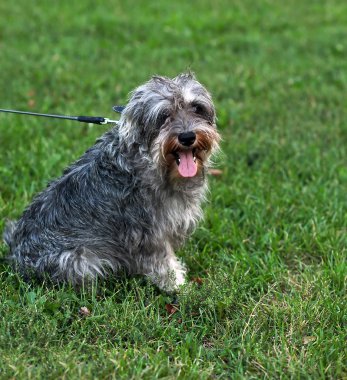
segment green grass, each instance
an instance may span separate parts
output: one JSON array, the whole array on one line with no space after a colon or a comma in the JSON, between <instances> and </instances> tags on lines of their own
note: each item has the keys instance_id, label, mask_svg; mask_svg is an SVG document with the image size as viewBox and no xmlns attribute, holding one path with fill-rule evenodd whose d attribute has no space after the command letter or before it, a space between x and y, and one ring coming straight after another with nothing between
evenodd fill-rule
<instances>
[{"instance_id":1,"label":"green grass","mask_svg":"<svg viewBox=\"0 0 347 380\"><path fill-rule=\"evenodd\" d=\"M347 5L343 0L248 1L182 2L90 1L30 2L19 0L0 4L0 70L1 107L55 113L112 116L111 105L125 103L129 91L156 73L171 76L191 68L213 94L218 112L223 152L218 163L224 174L219 178L211 178L210 202L205 206L205 220L179 254L188 264L190 279L201 277L202 284L191 281L179 297L179 310L170 316L166 308L171 298L139 278L111 282L90 293L78 293L68 288L53 289L43 284L27 284L5 265L0 266L0 378L28 379L83 378L207 379L214 378L347 379L346 325L347 233L347 107ZM61 121L0 114L0 231L7 218L17 218L35 194L91 145L105 129ZM92 313L83 317L79 311L85 305ZM0 245L1 255L6 256L6 245Z\"/></svg>"}]
</instances>

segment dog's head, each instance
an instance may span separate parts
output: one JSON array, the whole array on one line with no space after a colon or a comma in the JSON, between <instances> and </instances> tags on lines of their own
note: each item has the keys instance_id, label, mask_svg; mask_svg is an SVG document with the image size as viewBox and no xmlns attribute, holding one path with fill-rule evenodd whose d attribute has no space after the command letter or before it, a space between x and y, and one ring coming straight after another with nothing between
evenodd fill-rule
<instances>
[{"instance_id":1,"label":"dog's head","mask_svg":"<svg viewBox=\"0 0 347 380\"><path fill-rule=\"evenodd\" d=\"M202 173L211 154L218 149L219 135L216 128L216 118L214 106L210 94L190 73L180 75L172 79L156 76L148 82L134 90L131 95L130 100L123 112L120 122L120 136L129 143L141 145L144 151L148 151L153 161L163 173L168 175L172 179L192 178Z\"/></svg>"}]
</instances>

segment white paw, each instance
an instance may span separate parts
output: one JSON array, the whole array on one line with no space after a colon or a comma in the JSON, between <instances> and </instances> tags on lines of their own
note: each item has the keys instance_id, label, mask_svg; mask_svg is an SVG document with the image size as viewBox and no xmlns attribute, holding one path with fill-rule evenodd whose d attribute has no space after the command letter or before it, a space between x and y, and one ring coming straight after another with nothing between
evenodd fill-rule
<instances>
[{"instance_id":1,"label":"white paw","mask_svg":"<svg viewBox=\"0 0 347 380\"><path fill-rule=\"evenodd\" d=\"M185 278L186 272L183 270L176 270L174 274L175 278L174 285L175 283L175 288L177 288L185 283Z\"/></svg>"},{"instance_id":2,"label":"white paw","mask_svg":"<svg viewBox=\"0 0 347 380\"><path fill-rule=\"evenodd\" d=\"M182 263L175 258L177 257L171 257L171 258L158 267L152 269L151 272L146 274L159 288L165 291L170 292L176 292L185 282L186 269Z\"/></svg>"},{"instance_id":3,"label":"white paw","mask_svg":"<svg viewBox=\"0 0 347 380\"><path fill-rule=\"evenodd\" d=\"M185 279L186 271L182 269L178 269L174 270L171 269L168 273L164 280L164 277L163 280L163 289L169 292L174 292L178 291L181 286L185 284Z\"/></svg>"}]
</instances>

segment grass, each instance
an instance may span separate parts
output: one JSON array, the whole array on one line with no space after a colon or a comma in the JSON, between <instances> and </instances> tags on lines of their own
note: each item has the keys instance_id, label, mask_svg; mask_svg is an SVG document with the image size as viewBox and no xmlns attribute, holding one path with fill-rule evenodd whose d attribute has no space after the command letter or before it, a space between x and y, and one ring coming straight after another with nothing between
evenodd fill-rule
<instances>
[{"instance_id":1,"label":"grass","mask_svg":"<svg viewBox=\"0 0 347 380\"><path fill-rule=\"evenodd\" d=\"M223 171L222 177L211 179L210 201L205 207L205 220L179 254L188 265L190 282L179 296L178 310L170 315L170 298L139 278L112 281L89 293L78 293L67 287L51 288L43 284L27 284L4 264L0 268L0 378L131 378L202 379L219 378L250 379L259 378L304 379L347 378L346 326L347 168L347 114L345 98L347 87L347 5L342 1L254 1L177 2L93 1L30 2L0 3L0 71L1 107L56 113L112 116L111 105L125 103L128 92L155 73L173 76L190 67L213 93L218 113L224 153L217 164ZM0 231L7 218L18 218L33 196L91 145L105 128L84 126L69 122L0 114ZM81 307L88 307L90 315L80 314ZM0 245L2 257L6 255L6 246Z\"/></svg>"}]
</instances>

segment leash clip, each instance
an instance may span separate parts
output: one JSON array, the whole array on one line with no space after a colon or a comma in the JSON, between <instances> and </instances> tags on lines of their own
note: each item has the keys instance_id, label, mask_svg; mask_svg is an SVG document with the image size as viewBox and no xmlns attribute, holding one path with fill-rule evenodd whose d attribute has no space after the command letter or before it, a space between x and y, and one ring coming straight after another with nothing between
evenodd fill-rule
<instances>
[{"instance_id":1,"label":"leash clip","mask_svg":"<svg viewBox=\"0 0 347 380\"><path fill-rule=\"evenodd\" d=\"M118 124L118 121L112 120L108 118L104 118L104 121L103 121L99 123L103 125L110 124Z\"/></svg>"}]
</instances>

